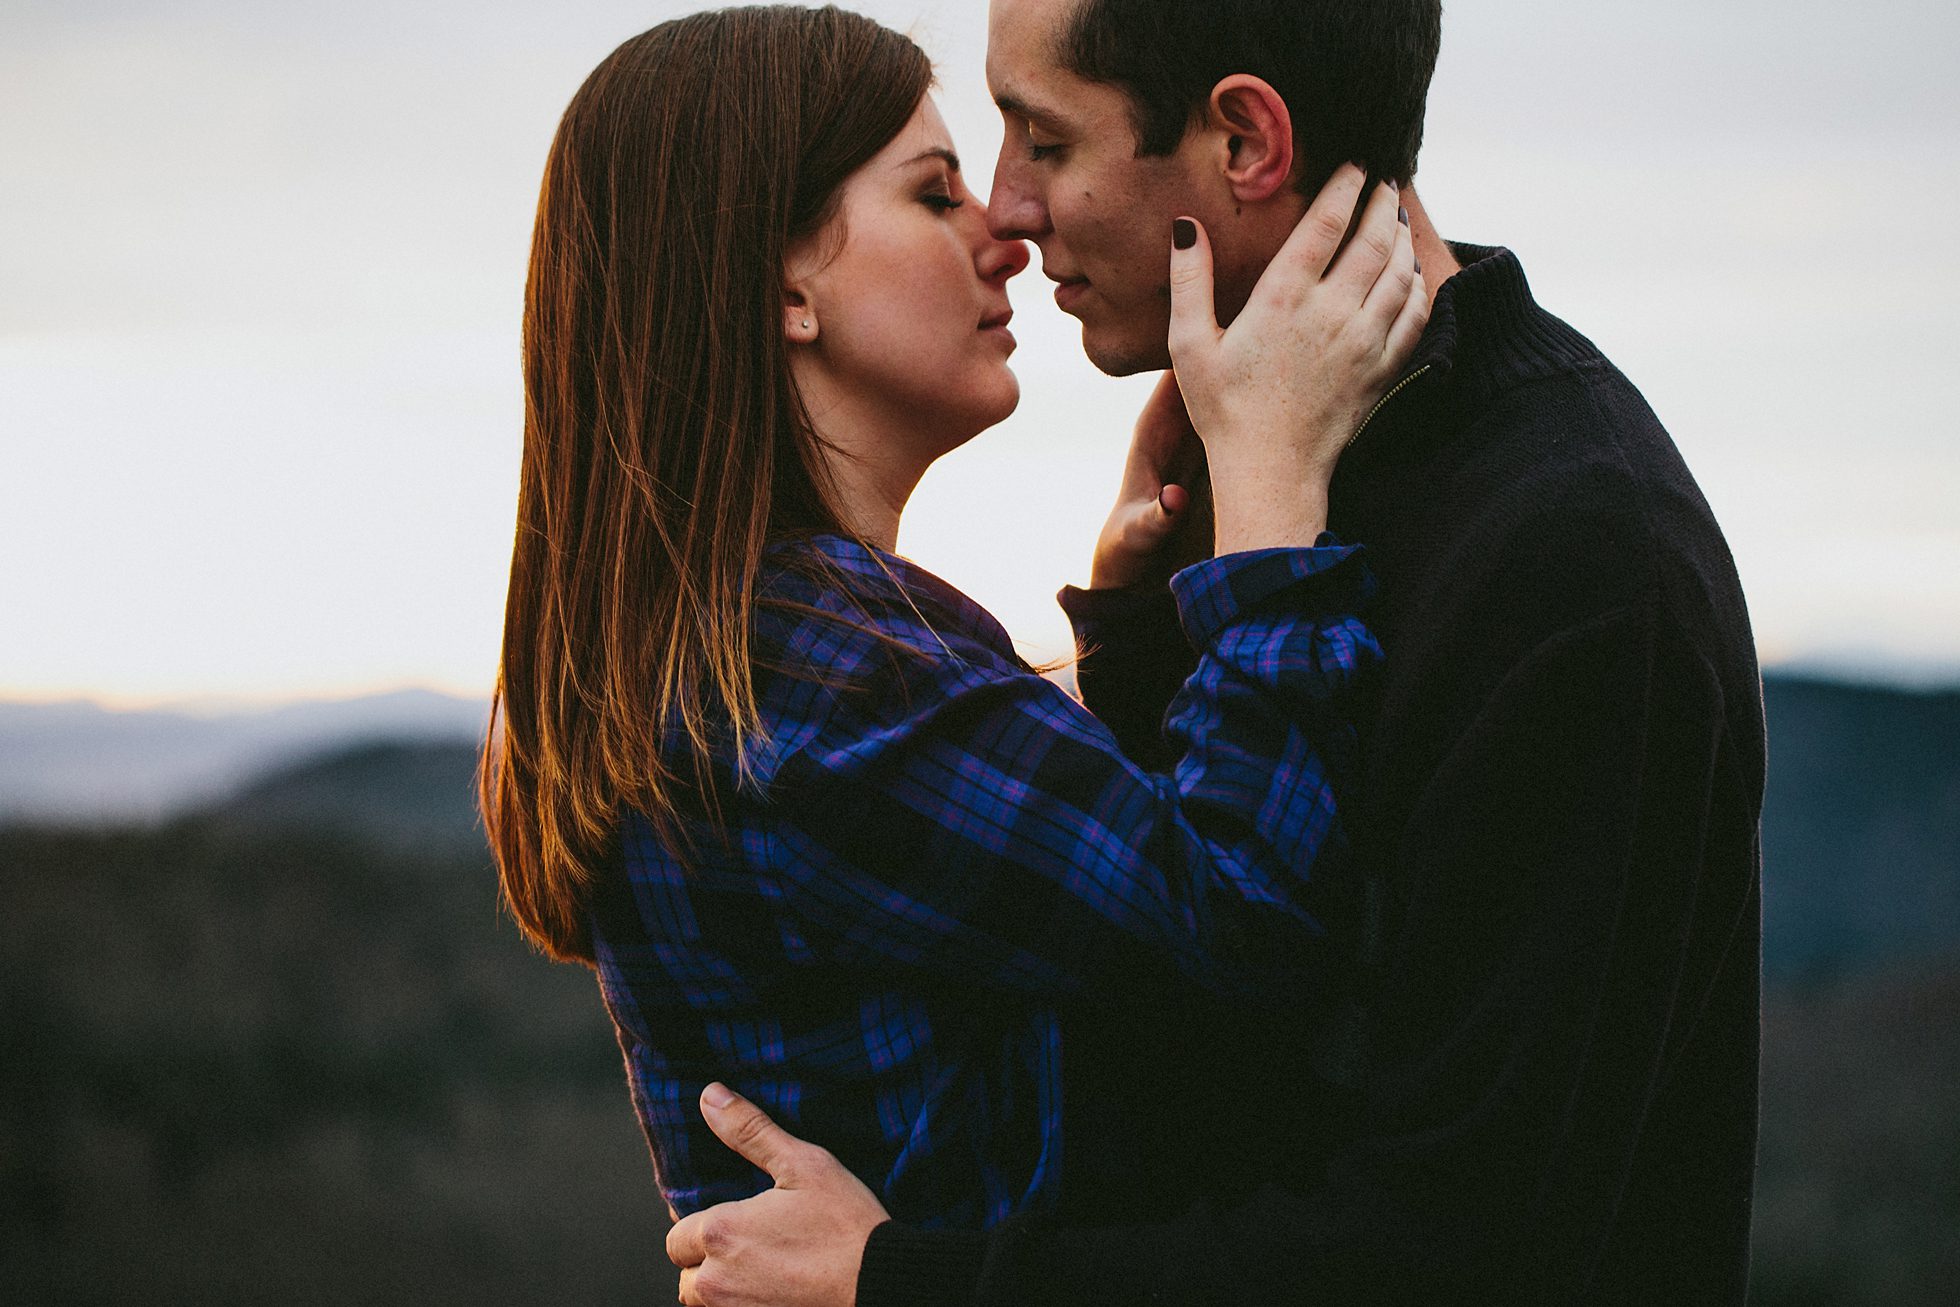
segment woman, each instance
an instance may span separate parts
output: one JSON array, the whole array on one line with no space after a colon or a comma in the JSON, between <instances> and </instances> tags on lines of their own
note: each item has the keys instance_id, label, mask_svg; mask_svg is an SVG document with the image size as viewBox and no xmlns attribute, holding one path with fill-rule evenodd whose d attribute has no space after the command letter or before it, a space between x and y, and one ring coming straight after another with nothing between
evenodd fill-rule
<instances>
[{"instance_id":1,"label":"woman","mask_svg":"<svg viewBox=\"0 0 1960 1307\"><path fill-rule=\"evenodd\" d=\"M1352 550L1317 542L1325 497L1270 493L1276 477L1324 490L1339 444L1414 345L1424 303L1391 196L1369 204L1370 242L1356 241L1325 279L1251 305L1226 338L1182 310L1188 401L1212 468L1220 555L1173 582L1201 663L1165 728L1182 755L1175 778L1139 771L1097 720L1018 659L1000 625L959 592L891 553L905 500L931 461L1009 415L1017 401L1005 286L1029 261L1023 245L991 238L931 100L927 59L908 39L836 9L765 7L693 15L629 40L595 71L568 108L547 164L526 299L526 450L495 727L486 748L483 803L509 907L539 948L597 969L665 1197L677 1214L758 1191L769 1183L708 1136L693 1107L704 1084L723 1079L833 1150L907 1220L979 1226L1056 1202L1063 1186L1064 1009L1086 1000L1144 1028L1159 996L1242 990L1313 960L1320 928L1300 902L1315 857L1339 843L1320 748L1342 749L1338 693L1376 651L1353 612L1366 582ZM1098 571L1122 572L1160 540L1165 514L1120 504ZM1253 386L1251 333L1298 369ZM1167 427L1178 396L1167 387L1139 429L1146 442Z\"/></svg>"}]
</instances>

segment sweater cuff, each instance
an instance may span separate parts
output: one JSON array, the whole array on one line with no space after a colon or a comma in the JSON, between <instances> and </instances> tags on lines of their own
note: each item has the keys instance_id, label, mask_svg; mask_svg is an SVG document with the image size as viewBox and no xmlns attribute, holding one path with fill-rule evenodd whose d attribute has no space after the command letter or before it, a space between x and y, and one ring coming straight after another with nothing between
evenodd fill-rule
<instances>
[{"instance_id":1,"label":"sweater cuff","mask_svg":"<svg viewBox=\"0 0 1960 1307\"><path fill-rule=\"evenodd\" d=\"M1341 566L1362 553L1360 545L1344 545L1330 533L1323 532L1314 546L1245 551L1203 561L1176 574L1169 583L1177 604L1179 620L1191 646L1202 654L1225 628L1298 585L1303 592L1288 596L1307 615L1316 616L1332 612L1353 612L1373 594L1373 583L1364 565Z\"/></svg>"},{"instance_id":2,"label":"sweater cuff","mask_svg":"<svg viewBox=\"0 0 1960 1307\"><path fill-rule=\"evenodd\" d=\"M1119 588L1089 589L1066 585L1055 597L1073 626L1079 648L1103 643L1102 634L1111 629L1127 629L1142 626L1175 625L1177 608L1171 590L1163 582Z\"/></svg>"},{"instance_id":3,"label":"sweater cuff","mask_svg":"<svg viewBox=\"0 0 1960 1307\"><path fill-rule=\"evenodd\" d=\"M969 1307L976 1296L988 1238L984 1232L957 1230L922 1230L889 1220L872 1231L865 1248L857 1282L855 1307Z\"/></svg>"}]
</instances>

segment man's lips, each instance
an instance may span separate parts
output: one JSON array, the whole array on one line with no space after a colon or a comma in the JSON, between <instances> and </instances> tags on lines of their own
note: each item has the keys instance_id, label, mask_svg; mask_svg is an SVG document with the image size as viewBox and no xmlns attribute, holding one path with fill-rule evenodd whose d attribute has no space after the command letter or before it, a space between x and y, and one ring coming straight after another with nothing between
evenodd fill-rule
<instances>
[{"instance_id":1,"label":"man's lips","mask_svg":"<svg viewBox=\"0 0 1960 1307\"><path fill-rule=\"evenodd\" d=\"M1072 312L1074 308L1089 293L1090 283L1085 278L1058 278L1058 284L1053 296L1057 304L1064 312Z\"/></svg>"}]
</instances>

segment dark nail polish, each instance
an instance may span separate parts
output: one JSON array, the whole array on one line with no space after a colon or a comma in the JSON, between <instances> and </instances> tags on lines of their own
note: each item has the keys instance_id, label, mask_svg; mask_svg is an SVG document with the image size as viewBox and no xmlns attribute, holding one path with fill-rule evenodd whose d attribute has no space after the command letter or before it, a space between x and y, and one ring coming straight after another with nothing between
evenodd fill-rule
<instances>
[{"instance_id":1,"label":"dark nail polish","mask_svg":"<svg viewBox=\"0 0 1960 1307\"><path fill-rule=\"evenodd\" d=\"M1405 226L1409 226L1409 215L1406 207L1398 207L1398 221Z\"/></svg>"},{"instance_id":2,"label":"dark nail polish","mask_svg":"<svg viewBox=\"0 0 1960 1307\"><path fill-rule=\"evenodd\" d=\"M1414 272L1421 275L1422 267L1419 258L1414 259Z\"/></svg>"},{"instance_id":3,"label":"dark nail polish","mask_svg":"<svg viewBox=\"0 0 1960 1307\"><path fill-rule=\"evenodd\" d=\"M1188 250L1194 246L1197 236L1195 224L1190 219L1178 218L1173 222L1173 239L1174 247L1179 250Z\"/></svg>"}]
</instances>

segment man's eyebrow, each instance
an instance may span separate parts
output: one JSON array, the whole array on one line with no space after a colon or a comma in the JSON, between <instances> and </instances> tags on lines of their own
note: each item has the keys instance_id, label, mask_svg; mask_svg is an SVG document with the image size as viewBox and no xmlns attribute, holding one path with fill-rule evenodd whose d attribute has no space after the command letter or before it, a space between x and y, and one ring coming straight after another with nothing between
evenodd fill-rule
<instances>
[{"instance_id":1,"label":"man's eyebrow","mask_svg":"<svg viewBox=\"0 0 1960 1307\"><path fill-rule=\"evenodd\" d=\"M1000 94L995 96L996 105L1005 113L1027 120L1041 123L1045 125L1054 125L1060 122L1060 116L1042 107L1031 104L1011 94Z\"/></svg>"},{"instance_id":2,"label":"man's eyebrow","mask_svg":"<svg viewBox=\"0 0 1960 1307\"><path fill-rule=\"evenodd\" d=\"M945 147L933 147L907 160L903 166L908 167L922 162L935 160L944 162L955 174L961 170L960 160L956 153Z\"/></svg>"}]
</instances>

